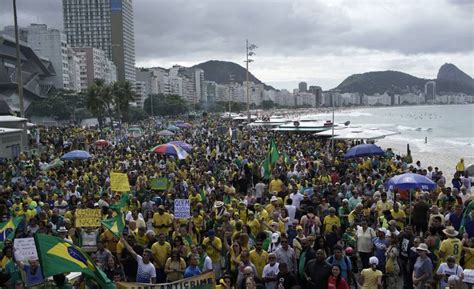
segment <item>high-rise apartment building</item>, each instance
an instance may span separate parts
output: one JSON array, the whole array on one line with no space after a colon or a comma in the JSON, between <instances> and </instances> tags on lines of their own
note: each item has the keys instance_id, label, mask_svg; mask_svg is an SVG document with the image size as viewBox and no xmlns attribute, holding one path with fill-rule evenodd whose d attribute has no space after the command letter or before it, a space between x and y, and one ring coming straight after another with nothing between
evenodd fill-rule
<instances>
[{"instance_id":1,"label":"high-rise apartment building","mask_svg":"<svg viewBox=\"0 0 474 289\"><path fill-rule=\"evenodd\" d=\"M307 83L305 82L301 82L298 84L298 88L299 92L307 92Z\"/></svg>"},{"instance_id":2,"label":"high-rise apartment building","mask_svg":"<svg viewBox=\"0 0 474 289\"><path fill-rule=\"evenodd\" d=\"M107 58L112 60L117 68L117 79L121 81L126 80L135 83L135 59L134 36L133 7L132 0L63 0L63 6L64 28L67 35L68 42L73 47L87 47L98 48L105 51Z\"/></svg>"},{"instance_id":3,"label":"high-rise apartment building","mask_svg":"<svg viewBox=\"0 0 474 289\"><path fill-rule=\"evenodd\" d=\"M32 25L20 29L28 44L35 52L37 54L50 60L57 74L51 78L55 87L59 89L69 89L74 90L74 85L70 84L69 64L68 55L68 47L66 35L57 29L48 28L46 24L30 24Z\"/></svg>"},{"instance_id":4,"label":"high-rise apartment building","mask_svg":"<svg viewBox=\"0 0 474 289\"><path fill-rule=\"evenodd\" d=\"M109 84L116 81L116 67L113 62L112 62L106 58L106 54L103 50L95 48L88 47L84 48L73 48L76 55L79 59L80 65L80 86L82 91L88 90L86 89L93 84L95 80L102 80L106 83Z\"/></svg>"}]
</instances>

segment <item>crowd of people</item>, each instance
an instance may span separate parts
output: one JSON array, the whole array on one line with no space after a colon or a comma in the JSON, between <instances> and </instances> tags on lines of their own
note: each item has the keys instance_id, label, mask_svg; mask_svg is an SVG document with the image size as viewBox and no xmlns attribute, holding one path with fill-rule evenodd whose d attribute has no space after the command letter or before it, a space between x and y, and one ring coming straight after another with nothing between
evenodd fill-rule
<instances>
[{"instance_id":1,"label":"crowd of people","mask_svg":"<svg viewBox=\"0 0 474 289\"><path fill-rule=\"evenodd\" d=\"M0 161L0 216L3 222L17 216L25 216L16 233L16 238L30 237L37 233L56 235L87 250L97 264L113 282L167 283L209 272L214 272L217 289L243 288L290 289L308 286L315 289L382 288L463 288L469 285L465 282L464 269L474 269L474 210L470 213L472 179L464 172L463 161L456 165L456 173L450 180L437 168L420 163L410 164L402 157L387 149L386 156L344 159L343 154L352 143L338 142L333 156L330 141L308 134L280 133L255 127L239 126L213 116L204 116L191 121L192 128L177 130L172 137L160 137L157 131L174 122L170 119L150 120L139 123L143 135L127 138L125 126L114 131L95 128L64 127L60 128L38 128L38 153ZM75 226L75 210L83 208L99 208L105 220L117 213L110 208L119 201L124 193L110 191L110 172L127 173L131 188L129 201L123 209L126 225L123 235L119 238L104 227L79 228ZM3 249L0 261L2 286L9 288L31 287L43 283L38 260L33 259L26 263L16 262L12 242L3 237ZM436 189L407 191L386 189L384 184L391 176L406 172L423 174L437 183ZM181 140L193 146L185 160L149 151L155 146L173 140ZM49 165L71 149L86 149L93 157L89 160L65 162L56 166ZM189 199L191 208L190 218L174 218L174 199ZM266 177L261 164L269 153L269 145L274 139L280 155L271 165L271 173ZM88 280L79 279L75 284L69 284L63 274L53 277L57 288L83 288ZM151 180L166 177L171 184L164 190L151 190ZM94 145L99 138L111 141L109 146ZM228 128L233 125L232 136Z\"/></svg>"}]
</instances>

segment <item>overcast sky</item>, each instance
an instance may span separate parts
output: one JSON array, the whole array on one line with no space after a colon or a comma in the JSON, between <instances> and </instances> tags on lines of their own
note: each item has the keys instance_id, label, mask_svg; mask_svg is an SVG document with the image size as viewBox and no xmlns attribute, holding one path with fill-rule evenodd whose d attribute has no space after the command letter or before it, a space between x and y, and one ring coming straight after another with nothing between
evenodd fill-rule
<instances>
[{"instance_id":1,"label":"overcast sky","mask_svg":"<svg viewBox=\"0 0 474 289\"><path fill-rule=\"evenodd\" d=\"M453 63L470 75L474 77L474 1L469 0L286 0L134 0L136 52L137 66L156 66L169 67L174 64L188 66L212 59L231 61L244 65L246 37L258 46L255 57L250 69L259 79L278 88L294 89L299 81L306 81L310 85L319 85L326 89L333 88L351 74L377 70L399 70L420 77L435 78L439 67L446 62ZM62 0L17 0L19 25L24 26L30 23L44 23L56 28L62 28ZM11 0L0 0L0 27L13 24Z\"/></svg>"}]
</instances>

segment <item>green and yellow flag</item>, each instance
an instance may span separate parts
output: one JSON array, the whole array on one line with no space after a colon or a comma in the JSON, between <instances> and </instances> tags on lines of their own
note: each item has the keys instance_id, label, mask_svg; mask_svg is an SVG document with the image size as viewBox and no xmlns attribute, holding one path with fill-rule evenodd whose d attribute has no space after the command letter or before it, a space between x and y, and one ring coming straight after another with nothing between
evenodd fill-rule
<instances>
[{"instance_id":1,"label":"green and yellow flag","mask_svg":"<svg viewBox=\"0 0 474 289\"><path fill-rule=\"evenodd\" d=\"M272 139L269 153L270 159L270 163L272 167L278 160L280 156L277 146L274 140L275 139Z\"/></svg>"},{"instance_id":2,"label":"green and yellow flag","mask_svg":"<svg viewBox=\"0 0 474 289\"><path fill-rule=\"evenodd\" d=\"M115 204L110 206L111 209L117 211L121 212L124 207L127 206L129 201L130 197L128 193L123 193L119 201Z\"/></svg>"},{"instance_id":3,"label":"green and yellow flag","mask_svg":"<svg viewBox=\"0 0 474 289\"><path fill-rule=\"evenodd\" d=\"M118 213L115 217L108 219L104 220L101 222L103 226L109 230L116 236L119 238L122 236L125 225L123 213Z\"/></svg>"},{"instance_id":4,"label":"green and yellow flag","mask_svg":"<svg viewBox=\"0 0 474 289\"><path fill-rule=\"evenodd\" d=\"M43 234L35 234L34 239L44 277L46 278L54 275L72 272L81 272L98 283L99 288L112 289L116 288L114 284L106 277L105 273L98 268L89 256L78 247L63 240L57 237Z\"/></svg>"},{"instance_id":5,"label":"green and yellow flag","mask_svg":"<svg viewBox=\"0 0 474 289\"><path fill-rule=\"evenodd\" d=\"M24 216L19 216L10 219L6 222L0 223L0 242L3 242L7 240L12 240L15 236L16 229L17 229L19 224L23 221Z\"/></svg>"}]
</instances>

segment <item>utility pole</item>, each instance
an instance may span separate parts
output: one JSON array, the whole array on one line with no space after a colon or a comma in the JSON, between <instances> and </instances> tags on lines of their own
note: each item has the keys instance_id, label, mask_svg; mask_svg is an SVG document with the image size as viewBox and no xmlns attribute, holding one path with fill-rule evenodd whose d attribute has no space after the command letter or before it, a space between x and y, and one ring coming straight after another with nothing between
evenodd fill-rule
<instances>
[{"instance_id":1,"label":"utility pole","mask_svg":"<svg viewBox=\"0 0 474 289\"><path fill-rule=\"evenodd\" d=\"M16 56L17 62L16 66L17 72L17 79L18 91L20 110L21 117L25 117L23 89L22 75L21 68L20 50L19 39L19 33L18 28L17 17L16 0L13 0L14 23L15 33L16 52Z\"/></svg>"},{"instance_id":2,"label":"utility pole","mask_svg":"<svg viewBox=\"0 0 474 289\"><path fill-rule=\"evenodd\" d=\"M249 63L254 61L251 59L249 59L249 56L254 56L256 52L252 52L258 47L256 45L252 44L249 45L248 38L246 41L246 61L245 59L246 65L246 82L247 102L247 113L248 121L249 125L251 121L250 107L250 103L249 86Z\"/></svg>"},{"instance_id":3,"label":"utility pole","mask_svg":"<svg viewBox=\"0 0 474 289\"><path fill-rule=\"evenodd\" d=\"M229 113L229 117L230 119L231 111L231 100L233 96L234 88L234 76L235 75L231 74L229 76L230 81L230 85L229 100L228 105Z\"/></svg>"},{"instance_id":4,"label":"utility pole","mask_svg":"<svg viewBox=\"0 0 474 289\"><path fill-rule=\"evenodd\" d=\"M332 157L333 163L335 160L335 149L334 132L335 113L334 100L334 95L332 91L330 93L332 105L332 136L331 140L332 150Z\"/></svg>"}]
</instances>

